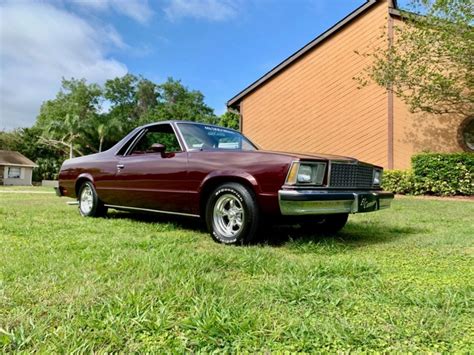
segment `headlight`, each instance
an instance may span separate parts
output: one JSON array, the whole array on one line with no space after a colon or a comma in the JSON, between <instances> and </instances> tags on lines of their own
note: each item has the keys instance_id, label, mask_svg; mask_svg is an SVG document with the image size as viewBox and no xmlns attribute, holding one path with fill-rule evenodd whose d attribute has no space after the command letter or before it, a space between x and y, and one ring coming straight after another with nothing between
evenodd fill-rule
<instances>
[{"instance_id":1,"label":"headlight","mask_svg":"<svg viewBox=\"0 0 474 355\"><path fill-rule=\"evenodd\" d=\"M326 163L300 162L294 162L292 165L288 174L286 184L299 184L322 185L326 168Z\"/></svg>"},{"instance_id":2,"label":"headlight","mask_svg":"<svg viewBox=\"0 0 474 355\"><path fill-rule=\"evenodd\" d=\"M375 185L380 186L382 181L382 170L380 169L374 169L373 178L373 185Z\"/></svg>"}]
</instances>

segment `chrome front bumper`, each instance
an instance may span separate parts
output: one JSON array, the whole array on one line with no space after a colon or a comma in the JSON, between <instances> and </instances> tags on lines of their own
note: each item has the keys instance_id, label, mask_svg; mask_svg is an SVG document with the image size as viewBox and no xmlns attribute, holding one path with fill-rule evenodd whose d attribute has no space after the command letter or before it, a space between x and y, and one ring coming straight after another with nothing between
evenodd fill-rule
<instances>
[{"instance_id":1,"label":"chrome front bumper","mask_svg":"<svg viewBox=\"0 0 474 355\"><path fill-rule=\"evenodd\" d=\"M389 208L394 197L393 193L381 191L326 191L304 190L279 190L279 204L282 215L315 215L326 214L349 213L360 213L376 211L382 209Z\"/></svg>"}]
</instances>

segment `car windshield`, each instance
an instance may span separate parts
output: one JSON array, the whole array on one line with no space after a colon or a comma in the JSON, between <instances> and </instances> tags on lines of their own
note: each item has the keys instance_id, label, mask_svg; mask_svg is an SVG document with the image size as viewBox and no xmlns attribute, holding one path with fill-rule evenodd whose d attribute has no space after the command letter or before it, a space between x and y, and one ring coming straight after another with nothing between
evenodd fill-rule
<instances>
[{"instance_id":1,"label":"car windshield","mask_svg":"<svg viewBox=\"0 0 474 355\"><path fill-rule=\"evenodd\" d=\"M235 150L258 150L249 140L239 133L233 130L223 128L209 125L186 123L178 123L178 126L189 150L210 149Z\"/></svg>"}]
</instances>

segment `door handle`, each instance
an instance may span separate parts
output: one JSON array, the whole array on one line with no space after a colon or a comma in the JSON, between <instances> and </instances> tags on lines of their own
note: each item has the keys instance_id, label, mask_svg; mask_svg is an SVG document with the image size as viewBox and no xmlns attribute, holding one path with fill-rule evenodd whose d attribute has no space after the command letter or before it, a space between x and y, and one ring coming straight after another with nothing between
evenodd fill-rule
<instances>
[{"instance_id":1,"label":"door handle","mask_svg":"<svg viewBox=\"0 0 474 355\"><path fill-rule=\"evenodd\" d=\"M117 164L116 168L117 166L117 170L118 168L119 170L124 168L124 165L122 164Z\"/></svg>"}]
</instances>

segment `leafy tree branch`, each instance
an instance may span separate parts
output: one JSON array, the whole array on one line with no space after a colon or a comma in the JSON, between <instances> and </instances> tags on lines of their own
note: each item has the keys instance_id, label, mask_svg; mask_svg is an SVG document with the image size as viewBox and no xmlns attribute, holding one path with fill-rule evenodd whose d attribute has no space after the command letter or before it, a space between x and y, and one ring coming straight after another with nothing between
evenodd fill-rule
<instances>
[{"instance_id":1,"label":"leafy tree branch","mask_svg":"<svg viewBox=\"0 0 474 355\"><path fill-rule=\"evenodd\" d=\"M473 4L471 0L412 0L408 6L408 11L401 11L402 21L394 27L394 38L390 46L375 48L361 55L370 58L372 63L357 79L362 86L372 82L384 87L389 88L407 104L411 111L416 112L422 111L437 114L455 113L470 117L474 112L474 55Z\"/></svg>"}]
</instances>

